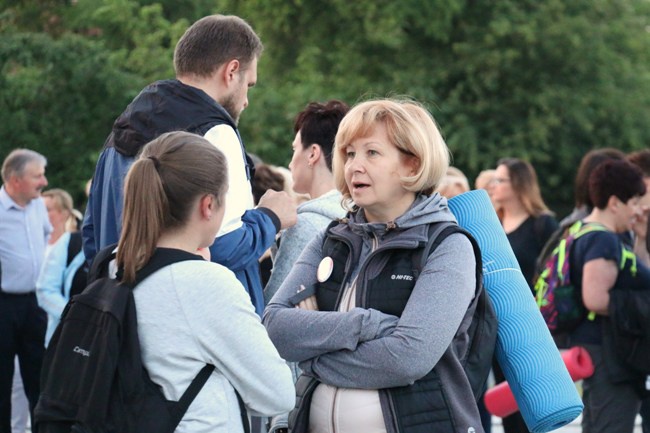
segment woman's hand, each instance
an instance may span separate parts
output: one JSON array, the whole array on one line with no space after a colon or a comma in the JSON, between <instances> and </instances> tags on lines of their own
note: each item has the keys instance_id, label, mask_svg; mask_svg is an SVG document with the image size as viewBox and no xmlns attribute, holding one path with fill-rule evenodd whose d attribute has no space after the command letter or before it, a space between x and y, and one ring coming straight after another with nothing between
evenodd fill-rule
<instances>
[{"instance_id":1,"label":"woman's hand","mask_svg":"<svg viewBox=\"0 0 650 433\"><path fill-rule=\"evenodd\" d=\"M296 307L301 309L314 311L318 311L319 309L318 310L317 300L315 295L313 295L301 301L300 302ZM304 290L305 290L305 286L301 285L299 290L298 288L298 293L299 293Z\"/></svg>"}]
</instances>

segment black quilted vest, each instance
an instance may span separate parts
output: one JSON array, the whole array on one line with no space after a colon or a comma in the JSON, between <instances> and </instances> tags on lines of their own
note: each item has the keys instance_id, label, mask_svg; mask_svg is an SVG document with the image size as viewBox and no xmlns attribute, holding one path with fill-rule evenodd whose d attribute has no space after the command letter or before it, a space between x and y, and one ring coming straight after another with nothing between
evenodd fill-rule
<instances>
[{"instance_id":1,"label":"black quilted vest","mask_svg":"<svg viewBox=\"0 0 650 433\"><path fill-rule=\"evenodd\" d=\"M449 386L445 387L439 369L449 369L440 365L446 363L456 364L456 370L462 363L454 353L453 342L436 366L426 375L411 385L379 390L382 409L395 424L387 430L402 433L427 433L431 432L450 433L459 431L454 422L454 415L449 407L447 393L457 392ZM426 258L423 254L426 244L422 242L414 249L398 249L373 252L358 273L356 292L356 306L375 309L399 317L404 310ZM336 224L332 223L329 228L323 247L323 257L331 257L334 263L332 273L326 282L317 284L316 295L320 311L337 311L345 284L349 283L349 272L358 259L362 243L352 244L352 240L337 236L329 230ZM303 376L297 382L298 410L292 413L293 421L299 425L305 424L312 393L318 383ZM486 378L491 364L493 349L488 347L481 355L481 368ZM488 298L482 297L488 305L472 303L471 308L486 308L494 321L491 331L496 339L496 319ZM442 232L428 254L448 235L461 230L455 225ZM366 278L365 273L367 266L370 262L378 264L381 270L376 276ZM480 255L477 260L477 285L481 280ZM485 382L473 386L475 395L479 396ZM428 234L435 230L432 226ZM469 309L467 314L474 314Z\"/></svg>"}]
</instances>

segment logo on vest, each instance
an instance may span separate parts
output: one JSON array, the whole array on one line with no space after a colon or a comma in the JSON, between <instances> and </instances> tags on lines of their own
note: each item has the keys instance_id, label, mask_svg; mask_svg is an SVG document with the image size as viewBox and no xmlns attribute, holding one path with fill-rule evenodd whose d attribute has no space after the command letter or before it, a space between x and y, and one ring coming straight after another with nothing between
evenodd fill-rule
<instances>
[{"instance_id":1,"label":"logo on vest","mask_svg":"<svg viewBox=\"0 0 650 433\"><path fill-rule=\"evenodd\" d=\"M473 427L469 427L467 431L467 433L476 433L476 431Z\"/></svg>"},{"instance_id":2,"label":"logo on vest","mask_svg":"<svg viewBox=\"0 0 650 433\"><path fill-rule=\"evenodd\" d=\"M80 346L76 346L73 348L73 352L80 354L85 357L89 357L90 356L90 352L86 350L79 347Z\"/></svg>"},{"instance_id":3,"label":"logo on vest","mask_svg":"<svg viewBox=\"0 0 650 433\"><path fill-rule=\"evenodd\" d=\"M392 280L397 280L412 281L414 277L412 275L392 274L391 277Z\"/></svg>"}]
</instances>

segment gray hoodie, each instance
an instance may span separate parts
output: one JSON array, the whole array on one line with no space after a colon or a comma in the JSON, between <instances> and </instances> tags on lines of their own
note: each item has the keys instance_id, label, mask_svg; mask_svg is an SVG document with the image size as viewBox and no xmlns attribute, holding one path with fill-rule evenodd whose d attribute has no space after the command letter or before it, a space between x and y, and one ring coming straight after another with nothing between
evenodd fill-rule
<instances>
[{"instance_id":1,"label":"gray hoodie","mask_svg":"<svg viewBox=\"0 0 650 433\"><path fill-rule=\"evenodd\" d=\"M271 276L264 290L265 302L269 302L291 270L305 247L316 235L324 230L331 221L345 216L345 211L342 206L342 195L335 189L323 195L302 204L297 208L297 223L292 227L282 232L280 245L273 259L273 267Z\"/></svg>"},{"instance_id":2,"label":"gray hoodie","mask_svg":"<svg viewBox=\"0 0 650 433\"><path fill-rule=\"evenodd\" d=\"M316 284L316 270L322 258L323 233L320 233L306 248L265 311L264 320L272 340L283 358L299 362L305 373L329 385L345 388L380 389L412 384L432 370L450 345L475 293L475 260L471 243L463 234L452 234L431 254L415 285L407 305L400 318L371 309L355 308L347 312L331 312L309 311L296 308L288 301L301 285L308 286ZM403 242L405 236L425 240L427 235L427 224L439 221L456 221L447 206L446 199L437 194L430 197L418 196L409 210L392 224L366 223L361 210L347 222L353 234L362 238L362 251L354 273L355 275L372 250L373 239L379 243L375 247Z\"/></svg>"}]
</instances>

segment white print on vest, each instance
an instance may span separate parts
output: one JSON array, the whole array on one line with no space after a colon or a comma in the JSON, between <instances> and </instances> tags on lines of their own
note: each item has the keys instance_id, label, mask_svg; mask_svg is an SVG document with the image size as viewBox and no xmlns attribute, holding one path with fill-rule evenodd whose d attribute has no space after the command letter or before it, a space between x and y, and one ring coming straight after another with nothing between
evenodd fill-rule
<instances>
[{"instance_id":1,"label":"white print on vest","mask_svg":"<svg viewBox=\"0 0 650 433\"><path fill-rule=\"evenodd\" d=\"M75 346L73 350L73 352L78 353L85 357L89 357L90 356L90 352L79 347L80 346Z\"/></svg>"},{"instance_id":2,"label":"white print on vest","mask_svg":"<svg viewBox=\"0 0 650 433\"><path fill-rule=\"evenodd\" d=\"M395 274L391 275L391 277L392 280L400 280L411 281L413 280L413 276L411 275L396 275Z\"/></svg>"},{"instance_id":3,"label":"white print on vest","mask_svg":"<svg viewBox=\"0 0 650 433\"><path fill-rule=\"evenodd\" d=\"M472 427L468 428L468 429L467 433L474 433L477 431Z\"/></svg>"}]
</instances>

